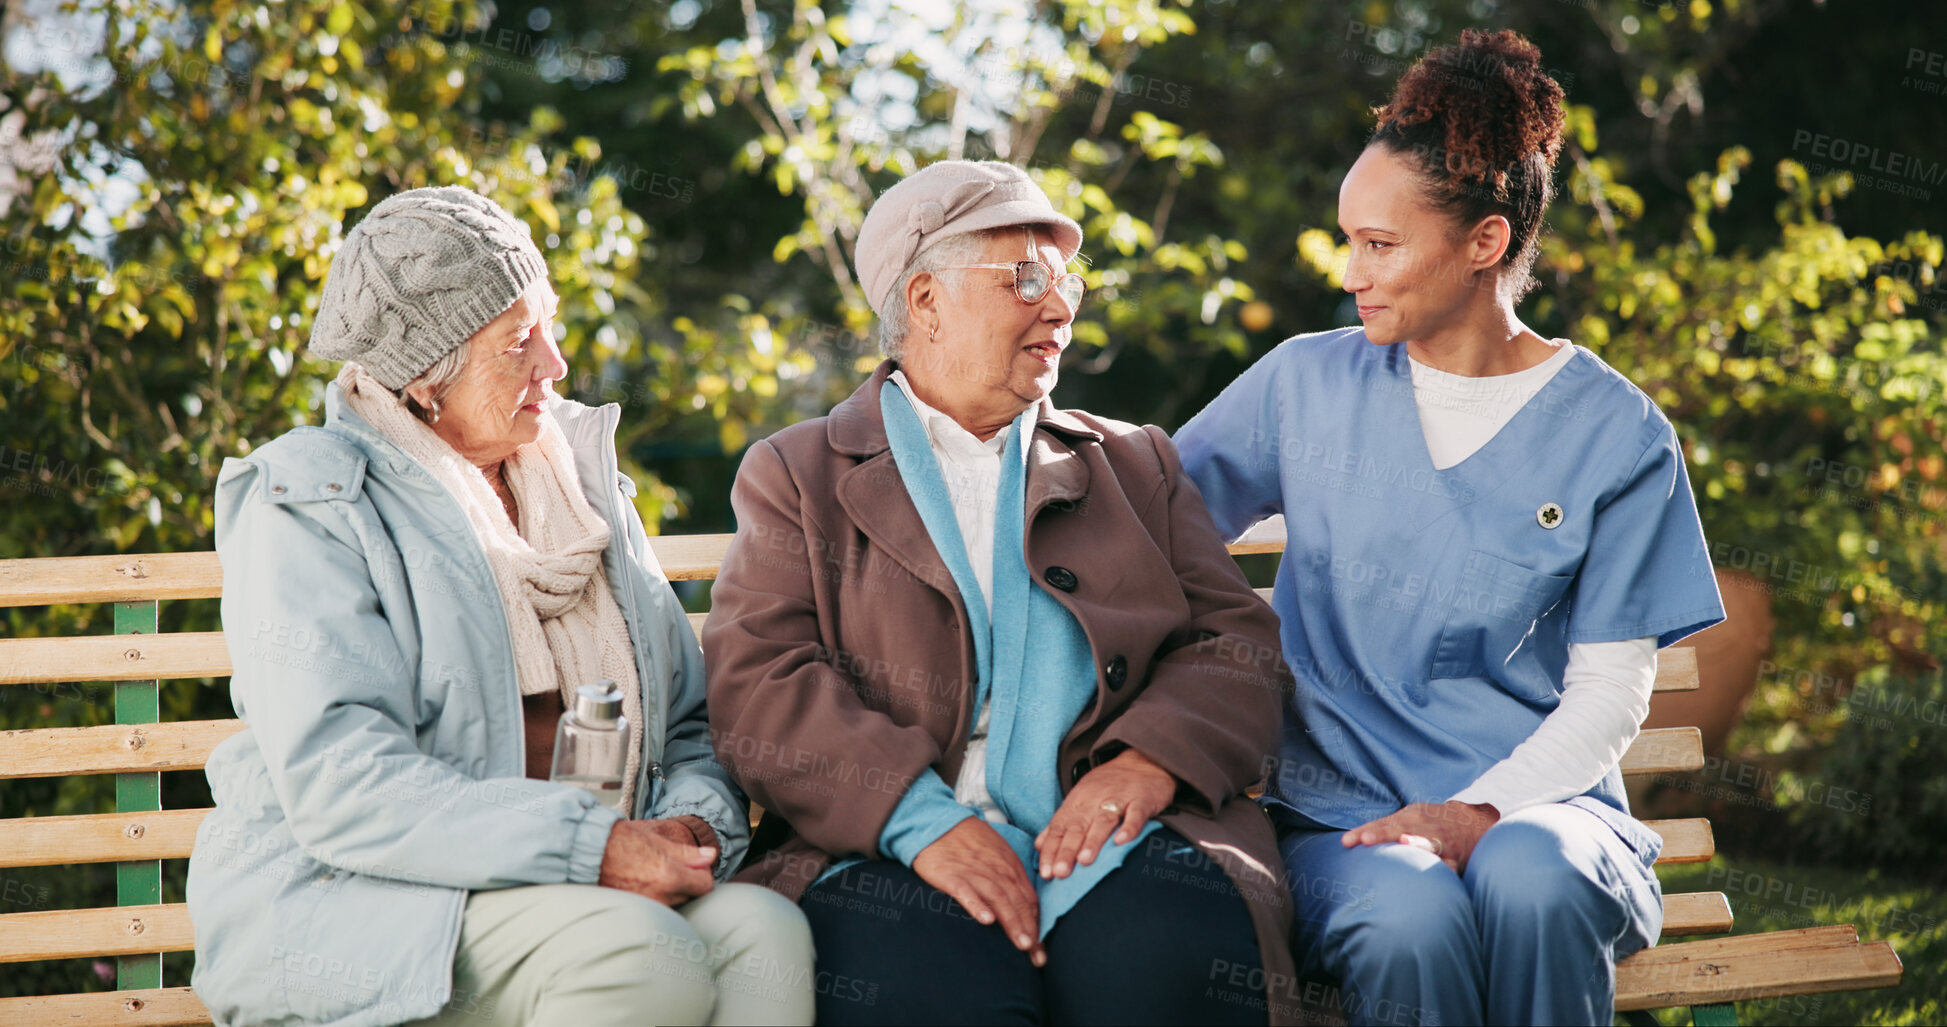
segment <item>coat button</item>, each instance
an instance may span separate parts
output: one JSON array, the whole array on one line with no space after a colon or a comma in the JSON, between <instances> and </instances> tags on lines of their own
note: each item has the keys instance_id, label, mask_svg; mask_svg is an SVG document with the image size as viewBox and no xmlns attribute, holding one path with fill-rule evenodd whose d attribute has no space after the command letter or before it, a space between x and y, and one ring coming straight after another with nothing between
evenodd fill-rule
<instances>
[{"instance_id":1,"label":"coat button","mask_svg":"<svg viewBox=\"0 0 1947 1027\"><path fill-rule=\"evenodd\" d=\"M1117 655L1105 666L1104 671L1107 683L1111 690L1117 690L1125 683L1127 676L1127 662L1124 656Z\"/></svg>"},{"instance_id":2,"label":"coat button","mask_svg":"<svg viewBox=\"0 0 1947 1027\"><path fill-rule=\"evenodd\" d=\"M1069 569L1059 566L1050 566L1044 575L1044 579L1048 585L1059 590L1072 593L1077 588L1079 583L1075 574Z\"/></svg>"},{"instance_id":3,"label":"coat button","mask_svg":"<svg viewBox=\"0 0 1947 1027\"><path fill-rule=\"evenodd\" d=\"M287 487L282 485L275 485L271 487L270 492L275 495L281 495L287 493Z\"/></svg>"},{"instance_id":4,"label":"coat button","mask_svg":"<svg viewBox=\"0 0 1947 1027\"><path fill-rule=\"evenodd\" d=\"M1079 783L1090 769L1089 761L1085 758L1076 761L1071 768L1071 785Z\"/></svg>"}]
</instances>

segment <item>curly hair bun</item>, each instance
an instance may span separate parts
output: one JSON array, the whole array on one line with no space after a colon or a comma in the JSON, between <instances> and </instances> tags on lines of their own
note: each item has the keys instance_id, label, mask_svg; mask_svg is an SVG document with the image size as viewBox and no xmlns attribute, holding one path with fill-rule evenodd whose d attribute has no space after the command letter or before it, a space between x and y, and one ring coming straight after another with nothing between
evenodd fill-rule
<instances>
[{"instance_id":1,"label":"curly hair bun","mask_svg":"<svg viewBox=\"0 0 1947 1027\"><path fill-rule=\"evenodd\" d=\"M1504 188L1509 171L1539 155L1545 168L1552 171L1562 144L1564 91L1542 66L1539 48L1511 29L1491 33L1465 29L1458 43L1431 50L1399 79L1389 104L1374 109L1380 134L1406 139L1439 138L1448 174L1464 181L1490 183L1497 193Z\"/></svg>"}]
</instances>

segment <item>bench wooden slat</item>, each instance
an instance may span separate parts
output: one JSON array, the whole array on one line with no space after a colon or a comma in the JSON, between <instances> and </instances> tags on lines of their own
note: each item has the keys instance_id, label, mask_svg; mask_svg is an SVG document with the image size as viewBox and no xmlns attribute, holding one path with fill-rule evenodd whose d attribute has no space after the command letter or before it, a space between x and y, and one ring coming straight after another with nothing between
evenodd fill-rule
<instances>
[{"instance_id":1,"label":"bench wooden slat","mask_svg":"<svg viewBox=\"0 0 1947 1027\"><path fill-rule=\"evenodd\" d=\"M239 719L67 728L29 729L0 732L0 779L157 771L192 770L203 767L212 748L244 726Z\"/></svg>"},{"instance_id":2,"label":"bench wooden slat","mask_svg":"<svg viewBox=\"0 0 1947 1027\"><path fill-rule=\"evenodd\" d=\"M0 639L0 683L77 682L226 677L233 672L222 631L131 635L102 635Z\"/></svg>"},{"instance_id":3,"label":"bench wooden slat","mask_svg":"<svg viewBox=\"0 0 1947 1027\"><path fill-rule=\"evenodd\" d=\"M221 569L214 552L204 552L0 560L0 607L215 597L221 593Z\"/></svg>"},{"instance_id":4,"label":"bench wooden slat","mask_svg":"<svg viewBox=\"0 0 1947 1027\"><path fill-rule=\"evenodd\" d=\"M0 607L209 598L221 595L222 571L215 551L180 553L0 560ZM656 536L650 539L652 549L669 580L714 579L732 535L726 534Z\"/></svg>"},{"instance_id":5,"label":"bench wooden slat","mask_svg":"<svg viewBox=\"0 0 1947 1027\"><path fill-rule=\"evenodd\" d=\"M1652 820L1643 822L1663 839L1664 844L1656 865L1695 863L1709 860L1714 854L1714 836L1709 820L1702 818L1686 818L1682 819Z\"/></svg>"},{"instance_id":6,"label":"bench wooden slat","mask_svg":"<svg viewBox=\"0 0 1947 1027\"><path fill-rule=\"evenodd\" d=\"M0 607L209 598L221 596L221 566L214 551L203 552L0 560ZM652 536L650 546L669 580L705 580L715 578L732 537L731 533ZM1281 552L1285 543L1282 528L1266 522L1229 547L1233 555Z\"/></svg>"},{"instance_id":7,"label":"bench wooden slat","mask_svg":"<svg viewBox=\"0 0 1947 1027\"><path fill-rule=\"evenodd\" d=\"M222 631L134 636L111 635L8 639L0 639L0 667L9 668L0 675L0 684L228 677L232 669ZM1696 690L1699 682L1694 648L1680 647L1661 651L1654 685L1657 692ZM695 632L700 633L708 613L686 614ZM1268 602L1270 589L1258 589Z\"/></svg>"},{"instance_id":8,"label":"bench wooden slat","mask_svg":"<svg viewBox=\"0 0 1947 1027\"><path fill-rule=\"evenodd\" d=\"M193 848L196 830L210 809L184 809L160 811L49 817L37 817L0 820L0 867L49 866L84 863L187 858Z\"/></svg>"},{"instance_id":9,"label":"bench wooden slat","mask_svg":"<svg viewBox=\"0 0 1947 1027\"><path fill-rule=\"evenodd\" d=\"M1268 553L1281 553L1285 547L1286 531L1283 517L1279 515L1260 522L1248 530L1228 547L1232 556Z\"/></svg>"},{"instance_id":10,"label":"bench wooden slat","mask_svg":"<svg viewBox=\"0 0 1947 1027\"><path fill-rule=\"evenodd\" d=\"M170 988L11 998L0 998L0 1023L25 1027L53 1027L71 1025L126 1025L130 1027L184 1027L211 1023L211 1015L189 987Z\"/></svg>"},{"instance_id":11,"label":"bench wooden slat","mask_svg":"<svg viewBox=\"0 0 1947 1027\"><path fill-rule=\"evenodd\" d=\"M134 860L188 858L193 848L196 831L209 809L189 809L144 813L127 813L0 820L0 867L56 865ZM1707 819L1647 820L1646 824L1666 841L1657 865L1705 861L1714 854L1714 842Z\"/></svg>"},{"instance_id":12,"label":"bench wooden slat","mask_svg":"<svg viewBox=\"0 0 1947 1027\"><path fill-rule=\"evenodd\" d=\"M1627 776L1696 771L1704 766L1700 729L1693 727L1677 727L1642 730L1620 761L1622 773Z\"/></svg>"},{"instance_id":13,"label":"bench wooden slat","mask_svg":"<svg viewBox=\"0 0 1947 1027\"><path fill-rule=\"evenodd\" d=\"M1634 955L1617 966L1616 1007L1619 1011L1897 985L1904 975L1898 957L1886 943L1859 944L1850 924L1657 946ZM44 1024L105 1023L171 1026L209 1023L207 1011L187 987L138 991L0 999L0 1022L37 1027Z\"/></svg>"},{"instance_id":14,"label":"bench wooden slat","mask_svg":"<svg viewBox=\"0 0 1947 1027\"><path fill-rule=\"evenodd\" d=\"M1688 645L1661 649L1657 654L1657 664L1653 692L1696 691L1701 685L1696 649Z\"/></svg>"},{"instance_id":15,"label":"bench wooden slat","mask_svg":"<svg viewBox=\"0 0 1947 1027\"><path fill-rule=\"evenodd\" d=\"M1726 896L1720 892L1665 894L1664 899L1664 922L1662 934L1667 936L1726 933L1733 928L1734 918Z\"/></svg>"},{"instance_id":16,"label":"bench wooden slat","mask_svg":"<svg viewBox=\"0 0 1947 1027\"><path fill-rule=\"evenodd\" d=\"M186 632L140 636L114 635L0 639L0 667L9 668L0 674L0 684L12 684L224 677L233 672L222 632ZM1660 653L1655 685L1656 692L1696 690L1697 674L1694 649L1671 648ZM700 633L708 613L686 614L694 631Z\"/></svg>"},{"instance_id":17,"label":"bench wooden slat","mask_svg":"<svg viewBox=\"0 0 1947 1027\"><path fill-rule=\"evenodd\" d=\"M1902 977L1902 964L1888 943L1879 942L1863 944L1845 943L1817 947L1757 948L1748 951L1706 952L1689 959L1668 951L1660 961L1635 962L1634 957L1617 965L1616 1009L1620 1011L1706 1004L1898 985ZM1688 943L1666 947L1671 950L1688 949Z\"/></svg>"},{"instance_id":18,"label":"bench wooden slat","mask_svg":"<svg viewBox=\"0 0 1947 1027\"><path fill-rule=\"evenodd\" d=\"M0 779L163 770L186 770L202 768L211 748L243 726L233 719L122 726L111 725L83 728L32 729L0 732L0 746L9 756L0 766ZM1702 768L1701 733L1692 727L1644 730L1620 762L1625 775L1693 771Z\"/></svg>"},{"instance_id":19,"label":"bench wooden slat","mask_svg":"<svg viewBox=\"0 0 1947 1027\"><path fill-rule=\"evenodd\" d=\"M718 534L654 536L650 538L651 547L664 573L670 581L715 579L733 534Z\"/></svg>"},{"instance_id":20,"label":"bench wooden slat","mask_svg":"<svg viewBox=\"0 0 1947 1027\"><path fill-rule=\"evenodd\" d=\"M0 915L0 963L68 958L127 955L191 950L194 946L191 920L184 903L86 909L41 911Z\"/></svg>"},{"instance_id":21,"label":"bench wooden slat","mask_svg":"<svg viewBox=\"0 0 1947 1027\"><path fill-rule=\"evenodd\" d=\"M1626 962L1635 963L1669 962L1797 948L1821 948L1858 943L1859 939L1854 924L1822 926L1716 938L1654 946L1627 957Z\"/></svg>"}]
</instances>

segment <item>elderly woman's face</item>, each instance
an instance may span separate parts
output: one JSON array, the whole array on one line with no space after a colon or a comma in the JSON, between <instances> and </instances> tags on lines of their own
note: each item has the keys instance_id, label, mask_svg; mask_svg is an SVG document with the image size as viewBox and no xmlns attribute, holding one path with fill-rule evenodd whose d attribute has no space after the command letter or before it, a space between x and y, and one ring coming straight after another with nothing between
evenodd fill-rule
<instances>
[{"instance_id":1,"label":"elderly woman's face","mask_svg":"<svg viewBox=\"0 0 1947 1027\"><path fill-rule=\"evenodd\" d=\"M470 349L460 379L443 399L434 431L475 465L499 462L539 437L545 402L551 398L551 383L565 376L567 367L549 331L559 300L544 280L529 288L513 305L465 342Z\"/></svg>"},{"instance_id":2,"label":"elderly woman's face","mask_svg":"<svg viewBox=\"0 0 1947 1027\"><path fill-rule=\"evenodd\" d=\"M932 282L922 285L915 304L913 337L905 344L902 366L910 378L925 378L925 386L943 402L934 404L964 422L969 414L981 423L965 425L979 435L1003 426L1021 411L1047 396L1056 384L1061 356L1070 343L1074 310L1050 287L1036 304L1023 303L1016 294L1012 269L959 270L958 288L939 288ZM1022 228L997 231L973 263L1007 263L1038 258L1060 276L1066 266L1060 249L1049 230Z\"/></svg>"}]
</instances>

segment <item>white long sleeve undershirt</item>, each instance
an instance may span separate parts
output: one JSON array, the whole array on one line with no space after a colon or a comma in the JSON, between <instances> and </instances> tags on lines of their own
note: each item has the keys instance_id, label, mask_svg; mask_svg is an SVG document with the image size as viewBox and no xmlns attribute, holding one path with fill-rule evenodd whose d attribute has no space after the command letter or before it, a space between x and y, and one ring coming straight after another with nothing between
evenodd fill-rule
<instances>
[{"instance_id":1,"label":"white long sleeve undershirt","mask_svg":"<svg viewBox=\"0 0 1947 1027\"><path fill-rule=\"evenodd\" d=\"M1487 769L1473 783L1450 798L1454 801L1492 804L1504 817L1529 807L1563 800L1583 793L1600 782L1638 734L1648 711L1655 673L1656 640L1652 637L1615 642L1570 644L1561 702L1510 755Z\"/></svg>"},{"instance_id":2,"label":"white long sleeve undershirt","mask_svg":"<svg viewBox=\"0 0 1947 1027\"><path fill-rule=\"evenodd\" d=\"M1526 808L1578 796L1601 781L1641 730L1653 689L1656 661L1656 639L1648 637L1631 640L1570 644L1560 703L1524 742L1452 797L1452 801L1492 804L1504 817ZM1538 365L1506 376L1460 377L1411 361L1415 399L1427 448L1436 469L1444 470L1465 460L1492 438L1574 355L1574 346L1557 339L1558 352Z\"/></svg>"}]
</instances>

